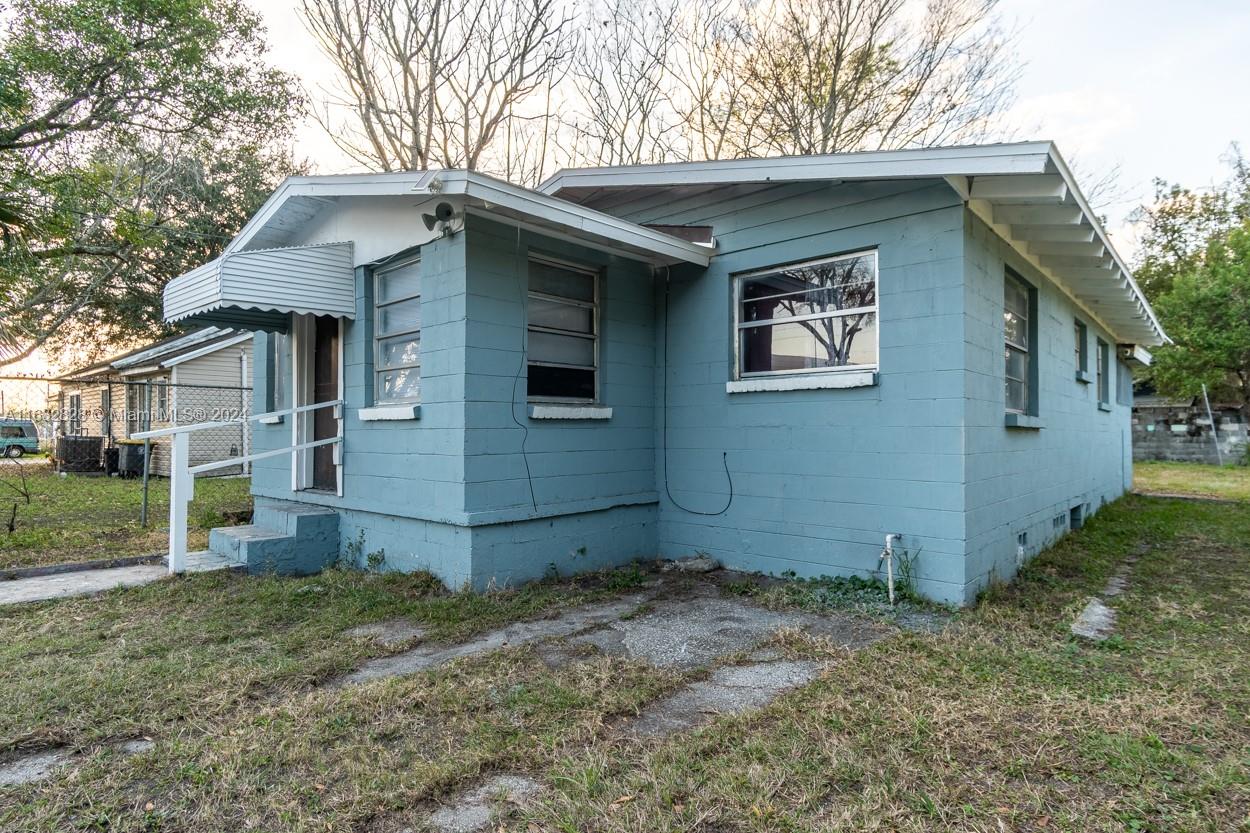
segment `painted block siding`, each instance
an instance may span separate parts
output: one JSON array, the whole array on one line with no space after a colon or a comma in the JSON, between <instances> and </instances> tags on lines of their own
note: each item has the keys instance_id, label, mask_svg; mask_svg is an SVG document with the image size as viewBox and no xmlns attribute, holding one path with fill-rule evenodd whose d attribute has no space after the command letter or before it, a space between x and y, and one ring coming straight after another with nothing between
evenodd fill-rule
<instances>
[{"instance_id":1,"label":"painted block siding","mask_svg":"<svg viewBox=\"0 0 1250 833\"><path fill-rule=\"evenodd\" d=\"M1100 411L1096 383L1076 380L1074 320L1080 319L1087 327L1090 375L1093 379L1099 338L1115 349L1115 340L1058 288L1020 258L977 217L968 214L965 228L965 359L967 370L966 438L966 471L967 599L994 578L1009 579L1019 567L1018 554L1029 559L1067 531L1073 507L1085 517L1132 487L1131 398L1116 397L1118 379L1130 370L1112 357L1109 384L1110 411ZM1038 364L1037 410L1045 427L1040 430L1003 430L1003 270L1005 262L1037 290L1038 328L1034 356Z\"/></svg>"},{"instance_id":2,"label":"painted block siding","mask_svg":"<svg viewBox=\"0 0 1250 833\"><path fill-rule=\"evenodd\" d=\"M667 398L667 444L661 431L657 467L660 478L659 551L670 558L704 550L734 568L803 576L870 574L878 569L885 533L901 533L908 550L919 553L916 576L923 592L946 601L964 600L963 377L963 208L945 183L925 181L841 185L784 185L742 199L700 198L635 207L628 217L635 222L713 225L719 254L707 270L674 270L668 290L668 354L657 380L660 398ZM878 251L879 384L842 390L726 393L732 370L732 277L735 273L865 249ZM662 319L665 288L661 280L656 287Z\"/></svg>"},{"instance_id":3,"label":"painted block siding","mask_svg":"<svg viewBox=\"0 0 1250 833\"><path fill-rule=\"evenodd\" d=\"M651 271L639 264L469 216L465 232L422 245L422 374L420 420L361 422L357 410L373 404L372 280L366 268L358 269L358 317L344 323L345 425L342 497L312 492L292 493L289 457L257 461L252 491L261 498L297 499L339 508L343 547L359 542L361 556L383 550L390 569L428 569L452 587L515 583L558 572L566 575L655 555L654 401L654 315ZM524 368L526 274L529 254L561 258L601 269L600 391L603 401L615 409L608 424L534 420L528 417ZM257 428L257 450L290 444L290 424ZM263 361L257 367L257 397L267 389L271 367ZM270 336L258 334L257 355L267 354Z\"/></svg>"},{"instance_id":4,"label":"painted block siding","mask_svg":"<svg viewBox=\"0 0 1250 833\"><path fill-rule=\"evenodd\" d=\"M338 507L343 547L359 540L361 556L383 549L391 569L429 569L451 586L499 584L653 557L709 552L733 568L809 576L875 573L886 532L902 534L921 591L936 599L964 604L994 575L1006 578L1016 569L1018 535L1028 533L1027 556L1058 534L1053 519L1079 502L1083 513L1120 494L1129 480L1127 406L1098 411L1093 386L1074 381L1072 305L970 215L946 182L915 181L782 185L747 196L726 189L685 200L662 198L632 202L618 212L635 222L713 225L719 253L707 270L683 267L660 271L469 215L465 232L422 245L422 400L417 421L360 422L356 410L372 404L372 281L358 269L357 320L345 322L344 497L305 492L298 499ZM875 385L839 390L727 393L733 362L731 277L734 273L870 248L879 254L879 376ZM601 399L614 413L608 421L550 421L529 419L524 370L526 256L532 251L601 268ZM1005 262L1039 288L1039 406L1046 429L1028 431L1004 427L1002 292ZM275 458L257 463L252 489L263 498L293 499L289 461ZM257 449L289 444L290 424L257 428ZM257 363L257 396L267 388L267 362ZM356 230L339 227L326 235L355 240ZM1092 346L1102 330L1087 318ZM256 355L265 355L268 337L260 336Z\"/></svg>"}]
</instances>

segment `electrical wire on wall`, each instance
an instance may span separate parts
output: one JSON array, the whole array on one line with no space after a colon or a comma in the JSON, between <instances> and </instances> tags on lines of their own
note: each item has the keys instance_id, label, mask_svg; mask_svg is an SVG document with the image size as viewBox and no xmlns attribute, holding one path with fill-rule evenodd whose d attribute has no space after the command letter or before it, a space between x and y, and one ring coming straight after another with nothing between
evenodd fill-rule
<instances>
[{"instance_id":1,"label":"electrical wire on wall","mask_svg":"<svg viewBox=\"0 0 1250 833\"><path fill-rule=\"evenodd\" d=\"M713 517L723 515L730 507L734 499L734 489L733 480L727 464L727 451L722 450L722 463L728 485L728 495L724 506L716 511L707 511L694 509L684 506L674 498L669 486L668 443L668 427L667 410L669 365L668 361L669 349L669 301L671 269L666 265L665 270L663 340L663 354L661 370L663 374L661 411L662 429L662 459L664 471L664 485L666 494L670 502L679 509L691 514Z\"/></svg>"},{"instance_id":2,"label":"electrical wire on wall","mask_svg":"<svg viewBox=\"0 0 1250 833\"><path fill-rule=\"evenodd\" d=\"M526 367L527 354L526 329L523 324L521 331L520 359L513 382L510 406L510 414L514 422L523 432L521 446L521 454L525 470L532 507L537 513L537 505L532 476L527 454L527 444L529 428L517 418L515 410L519 384ZM527 271L519 268L522 264L521 252L522 248L521 227L516 226L517 231L514 259L518 266L520 277L518 284L520 288L520 301L523 320L528 300L527 284L528 282Z\"/></svg>"}]
</instances>

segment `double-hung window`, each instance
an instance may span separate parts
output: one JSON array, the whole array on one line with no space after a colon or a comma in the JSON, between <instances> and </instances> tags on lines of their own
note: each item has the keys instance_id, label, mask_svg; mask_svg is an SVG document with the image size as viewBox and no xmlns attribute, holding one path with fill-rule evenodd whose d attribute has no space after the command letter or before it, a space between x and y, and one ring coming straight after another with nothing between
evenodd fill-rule
<instances>
[{"instance_id":1,"label":"double-hung window","mask_svg":"<svg viewBox=\"0 0 1250 833\"><path fill-rule=\"evenodd\" d=\"M876 369L878 360L877 327L877 252L866 251L738 275L735 279L736 298L737 376L743 378L762 375Z\"/></svg>"},{"instance_id":2,"label":"double-hung window","mask_svg":"<svg viewBox=\"0 0 1250 833\"><path fill-rule=\"evenodd\" d=\"M1099 404L1103 406L1110 406L1110 349L1108 344L1100 339L1097 340L1097 361L1096 386Z\"/></svg>"},{"instance_id":3,"label":"double-hung window","mask_svg":"<svg viewBox=\"0 0 1250 833\"><path fill-rule=\"evenodd\" d=\"M1089 363L1088 358L1088 331L1086 325L1077 318L1074 322L1075 354L1074 359L1076 380L1088 382Z\"/></svg>"},{"instance_id":4,"label":"double-hung window","mask_svg":"<svg viewBox=\"0 0 1250 833\"><path fill-rule=\"evenodd\" d=\"M1010 413L1026 414L1033 413L1033 359L1031 341L1034 323L1034 290L1021 279L1009 271L1004 280L1005 409Z\"/></svg>"},{"instance_id":5,"label":"double-hung window","mask_svg":"<svg viewBox=\"0 0 1250 833\"><path fill-rule=\"evenodd\" d=\"M598 272L568 264L542 259L530 259L527 303L527 395L530 400L593 402L598 399Z\"/></svg>"},{"instance_id":6,"label":"double-hung window","mask_svg":"<svg viewBox=\"0 0 1250 833\"><path fill-rule=\"evenodd\" d=\"M420 353L421 289L419 259L409 260L374 270L374 291L375 309L374 334L375 401L379 403L413 402L419 398L420 369Z\"/></svg>"}]
</instances>

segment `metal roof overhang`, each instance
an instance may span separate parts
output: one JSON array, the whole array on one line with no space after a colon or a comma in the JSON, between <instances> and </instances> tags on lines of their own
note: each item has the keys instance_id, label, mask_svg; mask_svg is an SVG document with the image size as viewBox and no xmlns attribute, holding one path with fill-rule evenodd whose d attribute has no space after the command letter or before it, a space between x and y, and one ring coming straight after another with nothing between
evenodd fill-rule
<instances>
[{"instance_id":1,"label":"metal roof overhang","mask_svg":"<svg viewBox=\"0 0 1250 833\"><path fill-rule=\"evenodd\" d=\"M232 251L171 281L164 290L164 317L167 322L189 321L246 330L285 331L291 313L355 318L355 281L351 242L344 242L284 248Z\"/></svg>"},{"instance_id":2,"label":"metal roof overhang","mask_svg":"<svg viewBox=\"0 0 1250 833\"><path fill-rule=\"evenodd\" d=\"M714 253L714 245L696 243L558 198L553 197L472 171L443 170L421 185L420 189L432 195L463 198L465 212L485 216L560 239L656 265L688 263L706 267Z\"/></svg>"},{"instance_id":3,"label":"metal roof overhang","mask_svg":"<svg viewBox=\"0 0 1250 833\"><path fill-rule=\"evenodd\" d=\"M539 191L584 205L620 211L627 208L631 191L643 196L669 190L676 200L683 191L694 193L716 187L769 186L788 182L893 179L943 179L973 212L1122 344L1159 345L1170 341L1145 297L1079 189L1071 172L1051 141L1012 144L837 154L821 156L731 160L559 171L537 187Z\"/></svg>"}]
</instances>

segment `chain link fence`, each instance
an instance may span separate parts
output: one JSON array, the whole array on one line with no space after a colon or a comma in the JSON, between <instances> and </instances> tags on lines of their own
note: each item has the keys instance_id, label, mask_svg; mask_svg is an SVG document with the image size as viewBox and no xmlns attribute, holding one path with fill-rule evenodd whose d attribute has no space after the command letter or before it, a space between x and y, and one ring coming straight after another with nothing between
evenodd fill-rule
<instances>
[{"instance_id":1,"label":"chain link fence","mask_svg":"<svg viewBox=\"0 0 1250 833\"><path fill-rule=\"evenodd\" d=\"M113 475L124 477L170 476L171 442L168 436L144 441L131 439L132 435L149 430L245 418L251 414L251 387L171 383L163 380L134 381L107 378L64 381L46 410L46 425L39 433L47 433L51 463L58 472ZM249 422L193 432L190 439L191 465L220 461L250 453L252 428ZM233 476L250 474L249 466L245 463L208 472L201 476Z\"/></svg>"}]
</instances>

